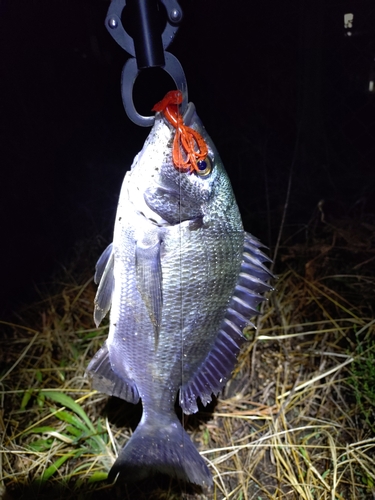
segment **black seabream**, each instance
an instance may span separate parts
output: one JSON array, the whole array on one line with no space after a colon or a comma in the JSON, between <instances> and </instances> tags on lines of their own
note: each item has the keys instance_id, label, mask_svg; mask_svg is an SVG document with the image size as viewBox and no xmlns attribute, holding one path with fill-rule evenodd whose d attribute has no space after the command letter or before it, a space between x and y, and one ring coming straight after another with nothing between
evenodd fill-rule
<instances>
[{"instance_id":1,"label":"black seabream","mask_svg":"<svg viewBox=\"0 0 375 500\"><path fill-rule=\"evenodd\" d=\"M99 285L95 301L94 317L97 327L110 308L110 322L108 339L90 363L87 370L97 390L133 403L142 400L143 413L139 425L119 455L109 474L109 479L115 479L117 475L126 480L140 479L153 472L165 473L202 486L212 486L211 473L175 414L174 406L177 400L186 415L197 411L197 397L205 405L222 390L231 375L241 346L245 340L241 332L257 312L257 306L263 299L263 293L271 288L267 283L271 275L264 263L269 260L261 251L259 241L243 230L241 219L228 177L215 147L190 102L183 117L178 113L178 106L166 98L160 104L151 132L123 182L116 217L113 242L104 252L97 263L95 280Z\"/></svg>"}]
</instances>

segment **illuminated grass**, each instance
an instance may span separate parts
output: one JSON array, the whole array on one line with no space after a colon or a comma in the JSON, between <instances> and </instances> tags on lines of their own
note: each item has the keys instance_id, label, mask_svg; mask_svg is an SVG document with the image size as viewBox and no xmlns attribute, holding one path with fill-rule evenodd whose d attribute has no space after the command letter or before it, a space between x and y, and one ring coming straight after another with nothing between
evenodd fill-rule
<instances>
[{"instance_id":1,"label":"illuminated grass","mask_svg":"<svg viewBox=\"0 0 375 500\"><path fill-rule=\"evenodd\" d=\"M371 499L375 492L375 439L374 430L375 394L375 321L371 307L375 281L362 265L358 275L345 269L353 265L337 257L341 254L319 253L321 243L314 254L309 246L304 269L297 265L294 255L301 261L301 248L294 247L282 249L275 291L264 305L256 333L248 331L249 342L243 350L233 378L214 409L185 419L186 428L213 472L215 486L211 492L200 492L173 481L155 478L139 485L130 485L120 492L106 482L107 474L119 450L131 435L131 427L121 423L117 415L106 407L107 397L92 390L84 374L85 367L106 337L106 326L94 330L92 313L95 288L90 278L91 268L83 273L70 271L55 288L56 292L23 312L17 324L2 323L3 339L0 346L3 362L0 377L0 497L6 492L13 498L91 498L156 499L328 500ZM358 254L353 251L353 261L358 262Z\"/></svg>"}]
</instances>

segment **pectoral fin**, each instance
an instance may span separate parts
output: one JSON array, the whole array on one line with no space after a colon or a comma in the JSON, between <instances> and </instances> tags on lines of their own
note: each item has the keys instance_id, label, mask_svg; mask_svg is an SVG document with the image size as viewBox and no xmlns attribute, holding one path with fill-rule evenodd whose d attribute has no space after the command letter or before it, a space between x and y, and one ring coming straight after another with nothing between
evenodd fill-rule
<instances>
[{"instance_id":1,"label":"pectoral fin","mask_svg":"<svg viewBox=\"0 0 375 500\"><path fill-rule=\"evenodd\" d=\"M155 234L150 236L146 235L143 240L137 242L136 251L136 276L137 288L148 311L149 317L154 329L155 343L157 344L160 330L162 315L162 305L163 301L162 294L162 271L160 255L161 242Z\"/></svg>"},{"instance_id":2,"label":"pectoral fin","mask_svg":"<svg viewBox=\"0 0 375 500\"><path fill-rule=\"evenodd\" d=\"M113 243L110 243L107 247L103 252L99 258L96 265L95 270L94 280L95 284L99 283L105 271L108 261L111 259L112 255Z\"/></svg>"},{"instance_id":3,"label":"pectoral fin","mask_svg":"<svg viewBox=\"0 0 375 500\"><path fill-rule=\"evenodd\" d=\"M95 284L100 281L94 302L94 320L97 327L98 327L102 320L104 318L111 306L113 288L114 286L114 276L113 272L114 266L114 255L111 243L104 251L97 263L96 268L96 272L94 278Z\"/></svg>"}]
</instances>

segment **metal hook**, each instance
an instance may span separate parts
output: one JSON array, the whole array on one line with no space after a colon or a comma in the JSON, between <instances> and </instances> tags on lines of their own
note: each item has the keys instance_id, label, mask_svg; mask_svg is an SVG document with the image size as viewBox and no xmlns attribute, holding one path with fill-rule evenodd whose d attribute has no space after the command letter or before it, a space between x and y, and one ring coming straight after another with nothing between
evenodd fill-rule
<instances>
[{"instance_id":1,"label":"metal hook","mask_svg":"<svg viewBox=\"0 0 375 500\"><path fill-rule=\"evenodd\" d=\"M138 125L146 127L152 126L155 120L154 116L144 116L139 114L135 108L133 98L133 89L135 81L141 70L137 69L137 64L135 58L130 58L126 63L122 71L121 88L123 102L126 113L131 120ZM183 113L186 109L188 101L188 92L186 78L182 67L177 58L168 52L164 52L165 64L163 68L172 78L174 81L177 89L181 90L183 97L183 101L181 105L181 113Z\"/></svg>"},{"instance_id":2,"label":"metal hook","mask_svg":"<svg viewBox=\"0 0 375 500\"><path fill-rule=\"evenodd\" d=\"M112 0L106 16L105 25L110 34L121 47L134 57L136 57L136 52L133 39L125 30L122 24L121 17L122 12L126 5L126 0ZM161 36L163 47L165 50L173 40L177 32L183 16L182 11L177 1L178 0L160 0L166 8L168 19L164 30ZM146 4L143 10L146 10Z\"/></svg>"},{"instance_id":3,"label":"metal hook","mask_svg":"<svg viewBox=\"0 0 375 500\"><path fill-rule=\"evenodd\" d=\"M177 0L161 0L166 9L168 19L163 34L159 33L157 5L157 0L127 0L135 11L138 30L134 39L126 32L122 24L121 17L123 10L126 6L126 0L112 0L108 10L105 25L111 35L120 46L134 58L129 59L123 68L121 88L123 103L128 117L136 124L142 126L152 126L155 116L141 116L135 108L133 98L133 89L135 81L141 70L150 67L161 67L171 76L178 89L182 91L184 99L181 111L185 111L188 100L186 78L182 66L176 57L164 50L172 43L178 29L178 25L182 19L182 11Z\"/></svg>"}]
</instances>

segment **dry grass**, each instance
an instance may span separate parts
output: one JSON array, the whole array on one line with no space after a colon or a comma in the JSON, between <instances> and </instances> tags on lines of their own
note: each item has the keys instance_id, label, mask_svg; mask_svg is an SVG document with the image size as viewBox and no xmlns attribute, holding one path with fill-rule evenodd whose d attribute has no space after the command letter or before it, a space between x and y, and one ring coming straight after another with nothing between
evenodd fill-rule
<instances>
[{"instance_id":1,"label":"dry grass","mask_svg":"<svg viewBox=\"0 0 375 500\"><path fill-rule=\"evenodd\" d=\"M186 423L188 430L213 472L215 484L213 492L202 492L165 478L157 478L123 488L107 486L105 478L118 450L129 437L134 427L133 416L124 420L123 412L130 413L130 406L113 401L108 405L106 396L93 392L84 376L85 367L107 335L106 326L94 330L92 316L95 287L90 277L91 270L76 272L87 267L80 259L55 287L57 292L22 312L17 324L2 323L0 394L0 499L61 498L228 499L342 500L375 498L375 437L374 433L375 383L374 317L372 308L374 289L374 226L342 221L334 225L321 223L303 244L289 243L280 252L276 270L279 274L276 289L265 306L256 333L248 332L250 341L242 353L235 375L217 405L189 418Z\"/></svg>"}]
</instances>

